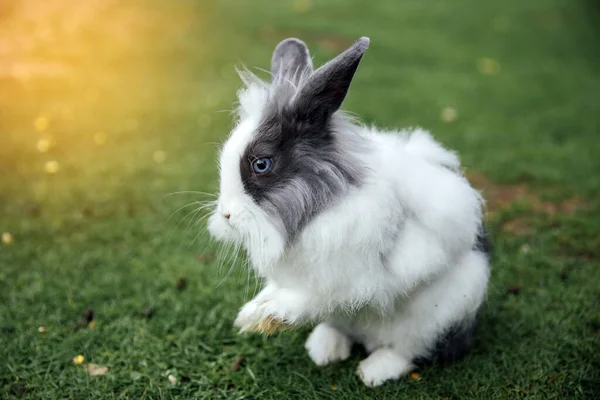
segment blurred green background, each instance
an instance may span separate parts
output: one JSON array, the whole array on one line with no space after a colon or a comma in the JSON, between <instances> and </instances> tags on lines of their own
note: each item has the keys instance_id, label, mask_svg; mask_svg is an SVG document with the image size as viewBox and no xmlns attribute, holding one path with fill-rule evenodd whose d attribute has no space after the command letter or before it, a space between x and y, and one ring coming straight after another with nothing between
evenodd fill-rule
<instances>
[{"instance_id":1,"label":"blurred green background","mask_svg":"<svg viewBox=\"0 0 600 400\"><path fill-rule=\"evenodd\" d=\"M50 399L171 398L592 398L600 393L600 200L600 67L600 4L596 1L543 0L519 1L433 0L157 1L54 1L11 0L0 2L0 333L0 398ZM241 259L235 261L208 240L196 202L208 197L191 191L214 192L217 187L216 151L232 127L231 113L239 83L234 66L268 68L272 49L283 37L297 36L310 46L317 66L336 55L360 36L370 36L371 42L343 108L383 127L423 126L445 145L459 151L470 178L488 200L487 222L496 245L492 280L474 351L462 362L448 367L431 367L375 390L364 388L353 372L363 355L359 350L346 362L318 370L302 349L307 330L266 337L237 335L232 323L238 308L255 293L258 284Z\"/></svg>"}]
</instances>

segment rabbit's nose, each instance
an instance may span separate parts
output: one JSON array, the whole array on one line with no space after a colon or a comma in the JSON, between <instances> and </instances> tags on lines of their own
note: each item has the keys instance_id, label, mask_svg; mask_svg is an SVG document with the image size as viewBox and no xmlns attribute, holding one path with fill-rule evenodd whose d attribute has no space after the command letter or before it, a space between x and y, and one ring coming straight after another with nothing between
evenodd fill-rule
<instances>
[{"instance_id":1,"label":"rabbit's nose","mask_svg":"<svg viewBox=\"0 0 600 400\"><path fill-rule=\"evenodd\" d=\"M229 220L231 218L231 214L230 213L226 213L223 215L225 219Z\"/></svg>"}]
</instances>

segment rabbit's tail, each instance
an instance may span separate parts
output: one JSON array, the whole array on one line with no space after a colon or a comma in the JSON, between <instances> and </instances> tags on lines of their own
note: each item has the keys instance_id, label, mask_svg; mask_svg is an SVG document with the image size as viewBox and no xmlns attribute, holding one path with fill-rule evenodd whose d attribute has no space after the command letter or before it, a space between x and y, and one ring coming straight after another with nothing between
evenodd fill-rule
<instances>
[{"instance_id":1,"label":"rabbit's tail","mask_svg":"<svg viewBox=\"0 0 600 400\"><path fill-rule=\"evenodd\" d=\"M406 146L406 150L427 160L432 163L437 164L458 172L460 168L460 161L457 155L452 151L445 149L437 142L433 138L427 131L419 128L407 132L408 136Z\"/></svg>"}]
</instances>

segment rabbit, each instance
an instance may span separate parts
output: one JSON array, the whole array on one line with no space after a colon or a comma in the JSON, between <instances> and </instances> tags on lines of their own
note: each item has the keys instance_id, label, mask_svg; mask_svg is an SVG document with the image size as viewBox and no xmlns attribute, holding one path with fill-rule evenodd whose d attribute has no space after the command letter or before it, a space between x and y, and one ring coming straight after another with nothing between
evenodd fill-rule
<instances>
[{"instance_id":1,"label":"rabbit","mask_svg":"<svg viewBox=\"0 0 600 400\"><path fill-rule=\"evenodd\" d=\"M489 273L490 243L482 222L484 200L462 174L458 156L437 143L427 131L418 128L398 131L386 131L362 125L340 110L361 60L371 40L362 36L349 48L315 71L306 44L297 38L287 38L277 45L271 59L271 82L263 81L247 70L238 71L245 85L238 93L237 123L219 153L220 184L217 203L208 221L208 229L213 239L239 245L246 251L250 265L264 284L263 289L241 309L233 324L242 331L270 331L278 326L316 325L305 345L308 355L318 367L349 358L353 344L363 345L369 355L359 363L357 374L367 386L374 387L407 374L424 363L456 361L471 347L477 316L486 295Z\"/></svg>"}]
</instances>

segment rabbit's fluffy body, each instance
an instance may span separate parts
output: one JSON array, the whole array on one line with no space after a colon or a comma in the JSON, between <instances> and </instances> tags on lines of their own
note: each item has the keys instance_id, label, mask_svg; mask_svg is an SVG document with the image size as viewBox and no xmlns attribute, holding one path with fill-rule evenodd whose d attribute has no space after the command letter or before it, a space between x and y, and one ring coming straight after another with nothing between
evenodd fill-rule
<instances>
[{"instance_id":1,"label":"rabbit's fluffy body","mask_svg":"<svg viewBox=\"0 0 600 400\"><path fill-rule=\"evenodd\" d=\"M273 83L264 83L244 73L246 86L240 93L239 120L220 155L221 186L217 208L209 221L209 231L218 239L244 245L251 265L265 282L263 290L241 309L235 323L242 331L253 329L266 317L292 325L313 322L319 323L307 341L307 351L316 364L323 365L349 357L352 342L362 343L370 354L359 366L358 373L367 385L374 386L408 373L419 359L438 358L441 347L452 357L467 347L477 314L485 296L489 272L488 257L482 243L482 200L461 173L458 157L434 141L428 133L419 129L396 132L386 132L358 125L334 108L323 123L326 135L310 136L309 143L278 139L275 149L284 149L287 155L273 158L275 180L279 174L282 180L264 186L260 176L244 172L258 149L269 148L260 135L278 135L290 125L280 125L278 120L290 115L282 110L297 102L313 74L307 50L301 64L286 77L274 77ZM288 48L274 55L273 64L297 63L304 47L303 42L287 40ZM297 124L298 115L293 113L294 129L302 132L314 130L314 124ZM341 58L356 56L349 50L321 69ZM363 42L356 66L366 48Z\"/></svg>"}]
</instances>

